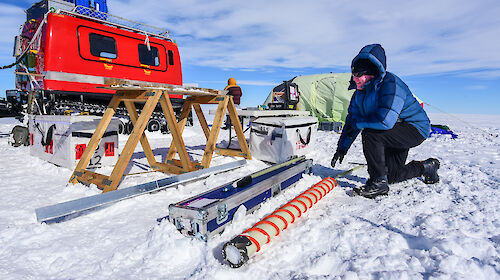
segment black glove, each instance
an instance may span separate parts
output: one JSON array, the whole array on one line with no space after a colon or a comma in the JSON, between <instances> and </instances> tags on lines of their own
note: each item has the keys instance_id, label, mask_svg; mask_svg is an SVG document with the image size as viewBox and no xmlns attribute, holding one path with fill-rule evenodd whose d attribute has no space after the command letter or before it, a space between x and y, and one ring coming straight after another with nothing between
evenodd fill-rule
<instances>
[{"instance_id":1,"label":"black glove","mask_svg":"<svg viewBox=\"0 0 500 280\"><path fill-rule=\"evenodd\" d=\"M346 151L341 150L337 150L334 155L331 161L331 164L332 168L335 167L337 161L339 161L339 163L342 163L344 157L346 153Z\"/></svg>"}]
</instances>

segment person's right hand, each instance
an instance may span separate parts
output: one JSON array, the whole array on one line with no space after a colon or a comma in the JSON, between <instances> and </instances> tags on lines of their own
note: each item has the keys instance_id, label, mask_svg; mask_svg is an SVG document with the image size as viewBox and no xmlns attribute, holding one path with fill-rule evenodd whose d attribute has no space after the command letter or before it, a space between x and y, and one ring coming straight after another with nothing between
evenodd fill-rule
<instances>
[{"instance_id":1,"label":"person's right hand","mask_svg":"<svg viewBox=\"0 0 500 280\"><path fill-rule=\"evenodd\" d=\"M331 161L331 164L332 168L335 167L337 161L339 161L339 163L342 163L344 157L347 151L337 150L334 155Z\"/></svg>"}]
</instances>

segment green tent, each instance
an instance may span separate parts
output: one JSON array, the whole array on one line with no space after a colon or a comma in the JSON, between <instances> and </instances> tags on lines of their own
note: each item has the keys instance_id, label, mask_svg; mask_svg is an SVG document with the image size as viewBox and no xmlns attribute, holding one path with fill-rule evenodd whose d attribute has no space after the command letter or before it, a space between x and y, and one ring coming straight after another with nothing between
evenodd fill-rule
<instances>
[{"instance_id":1,"label":"green tent","mask_svg":"<svg viewBox=\"0 0 500 280\"><path fill-rule=\"evenodd\" d=\"M300 97L298 109L310 111L312 116L316 116L320 122L339 122L343 124L347 115L347 110L354 90L348 90L349 82L351 77L351 73L329 73L327 74L321 74L298 76L292 79L291 82L297 84ZM267 105L272 102L272 92L281 91L278 85L268 96L264 104Z\"/></svg>"}]
</instances>

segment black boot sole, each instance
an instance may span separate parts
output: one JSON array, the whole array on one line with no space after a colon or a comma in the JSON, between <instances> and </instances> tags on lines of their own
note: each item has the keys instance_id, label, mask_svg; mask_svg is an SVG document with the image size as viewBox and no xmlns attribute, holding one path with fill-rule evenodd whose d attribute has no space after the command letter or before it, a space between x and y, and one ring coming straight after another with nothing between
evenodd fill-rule
<instances>
[{"instance_id":1,"label":"black boot sole","mask_svg":"<svg viewBox=\"0 0 500 280\"><path fill-rule=\"evenodd\" d=\"M362 190L358 188L354 188L353 190L357 195L362 196L366 198L373 199L377 197L377 196L384 195L388 195L389 189L388 187L386 190L384 190L379 192L371 193L366 193L362 191Z\"/></svg>"},{"instance_id":2,"label":"black boot sole","mask_svg":"<svg viewBox=\"0 0 500 280\"><path fill-rule=\"evenodd\" d=\"M440 180L440 178L438 177L435 179L429 179L424 176L423 181L426 184L435 184L439 182Z\"/></svg>"}]
</instances>

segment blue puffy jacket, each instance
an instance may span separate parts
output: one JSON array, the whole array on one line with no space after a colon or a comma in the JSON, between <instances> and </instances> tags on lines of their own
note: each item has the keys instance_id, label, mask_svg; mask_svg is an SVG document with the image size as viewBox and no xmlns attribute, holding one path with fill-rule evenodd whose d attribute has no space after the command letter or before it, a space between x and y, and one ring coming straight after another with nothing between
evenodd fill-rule
<instances>
[{"instance_id":1,"label":"blue puffy jacket","mask_svg":"<svg viewBox=\"0 0 500 280\"><path fill-rule=\"evenodd\" d=\"M430 122L427 115L406 84L398 77L390 72L386 72L386 59L385 52L381 45L378 44L366 45L353 60L352 65L359 59L369 59L373 64L377 66L379 73L374 79L365 84L363 90L356 90L351 99L345 125L338 143L338 150L347 151L361 130L365 128L380 130L391 130L397 121L406 122L412 125L421 133L424 138L428 138L430 131ZM350 89L356 88L355 82L351 79Z\"/></svg>"}]
</instances>

